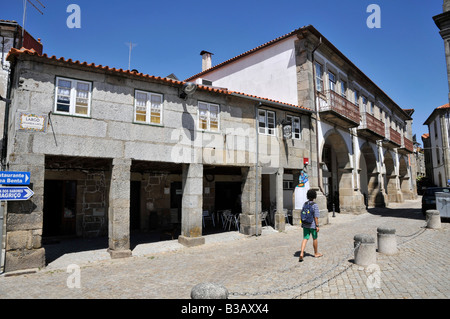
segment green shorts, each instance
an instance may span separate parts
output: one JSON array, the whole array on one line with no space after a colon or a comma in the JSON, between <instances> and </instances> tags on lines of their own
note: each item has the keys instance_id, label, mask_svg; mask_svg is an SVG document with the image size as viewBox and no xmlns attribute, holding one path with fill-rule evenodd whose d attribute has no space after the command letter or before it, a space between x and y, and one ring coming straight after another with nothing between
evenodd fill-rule
<instances>
[{"instance_id":1,"label":"green shorts","mask_svg":"<svg viewBox=\"0 0 450 319\"><path fill-rule=\"evenodd\" d=\"M307 240L309 240L310 236L311 233L313 237L313 239L317 239L318 235L316 229L308 228L303 228L303 238Z\"/></svg>"}]
</instances>

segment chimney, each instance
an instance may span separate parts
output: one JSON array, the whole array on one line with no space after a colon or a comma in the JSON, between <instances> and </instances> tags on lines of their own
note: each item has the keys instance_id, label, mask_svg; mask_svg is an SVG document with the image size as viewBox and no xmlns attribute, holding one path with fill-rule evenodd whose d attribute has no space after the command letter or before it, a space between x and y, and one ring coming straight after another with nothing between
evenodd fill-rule
<instances>
[{"instance_id":1,"label":"chimney","mask_svg":"<svg viewBox=\"0 0 450 319\"><path fill-rule=\"evenodd\" d=\"M200 52L200 54L202 57L202 72L212 67L212 61L211 56L214 54L204 50Z\"/></svg>"}]
</instances>

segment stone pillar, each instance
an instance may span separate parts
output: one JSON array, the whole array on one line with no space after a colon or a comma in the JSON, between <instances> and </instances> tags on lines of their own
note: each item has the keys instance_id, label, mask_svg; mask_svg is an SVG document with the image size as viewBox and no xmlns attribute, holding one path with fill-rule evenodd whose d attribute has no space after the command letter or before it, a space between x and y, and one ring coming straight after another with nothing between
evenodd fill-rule
<instances>
[{"instance_id":1,"label":"stone pillar","mask_svg":"<svg viewBox=\"0 0 450 319\"><path fill-rule=\"evenodd\" d=\"M258 169L258 185L256 186L256 170L255 165L251 167L245 167L241 169L242 175L242 212L240 216L240 232L246 235L261 235L261 226L262 226L260 218L256 218L256 210L260 215L261 209L261 169ZM256 187L258 191L258 197L256 194Z\"/></svg>"},{"instance_id":2,"label":"stone pillar","mask_svg":"<svg viewBox=\"0 0 450 319\"><path fill-rule=\"evenodd\" d=\"M377 229L378 251L380 253L382 253L388 255L393 255L397 253L398 252L397 247L396 236L395 234L396 230L392 228L388 228L378 227Z\"/></svg>"},{"instance_id":3,"label":"stone pillar","mask_svg":"<svg viewBox=\"0 0 450 319\"><path fill-rule=\"evenodd\" d=\"M376 264L376 251L375 238L369 235L365 234L359 234L354 236L354 244L356 248L354 254L354 260L355 264L362 266L368 266L372 264Z\"/></svg>"},{"instance_id":4,"label":"stone pillar","mask_svg":"<svg viewBox=\"0 0 450 319\"><path fill-rule=\"evenodd\" d=\"M110 186L108 218L109 222L109 246L108 251L112 258L122 258L131 256L130 243L130 179L131 159L115 158L112 162L112 166Z\"/></svg>"},{"instance_id":5,"label":"stone pillar","mask_svg":"<svg viewBox=\"0 0 450 319\"><path fill-rule=\"evenodd\" d=\"M11 154L9 160L8 171L26 171L30 172L30 184L28 187L33 190L34 194L28 201L8 201L7 205L6 226L6 242L5 265L4 271L7 272L45 267L45 250L42 246L43 214L44 192L45 166L45 155L41 154Z\"/></svg>"},{"instance_id":6,"label":"stone pillar","mask_svg":"<svg viewBox=\"0 0 450 319\"><path fill-rule=\"evenodd\" d=\"M203 165L192 163L190 164L183 164L182 183L183 183L182 206L182 219L181 234L178 239L179 242L184 245L190 247L204 244L206 240L202 236L202 219L203 197Z\"/></svg>"},{"instance_id":7,"label":"stone pillar","mask_svg":"<svg viewBox=\"0 0 450 319\"><path fill-rule=\"evenodd\" d=\"M440 213L438 210L427 210L426 213L427 228L432 229L439 229L441 228L441 224Z\"/></svg>"},{"instance_id":8,"label":"stone pillar","mask_svg":"<svg viewBox=\"0 0 450 319\"><path fill-rule=\"evenodd\" d=\"M364 202L364 196L359 191L355 190L353 183L352 185L353 177L353 168L339 168L338 173L340 177L339 186L339 201L340 213L361 214L366 212L366 208Z\"/></svg>"},{"instance_id":9,"label":"stone pillar","mask_svg":"<svg viewBox=\"0 0 450 319\"><path fill-rule=\"evenodd\" d=\"M285 229L285 217L283 207L284 207L283 196L283 182L284 168L280 167L277 172L276 175L276 207L275 220L274 225L276 230L280 231L284 231Z\"/></svg>"}]
</instances>

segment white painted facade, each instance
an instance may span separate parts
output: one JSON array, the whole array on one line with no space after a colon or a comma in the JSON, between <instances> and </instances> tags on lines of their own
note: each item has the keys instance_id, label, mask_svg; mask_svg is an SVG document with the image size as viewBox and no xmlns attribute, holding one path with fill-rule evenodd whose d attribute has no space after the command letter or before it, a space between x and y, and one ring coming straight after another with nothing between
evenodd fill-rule
<instances>
[{"instance_id":1,"label":"white painted facade","mask_svg":"<svg viewBox=\"0 0 450 319\"><path fill-rule=\"evenodd\" d=\"M269 46L230 63L223 67L213 70L206 75L195 81L199 84L202 84L202 79L208 80L213 82L213 86L218 87L226 88L230 90L263 97L291 104L298 105L297 88L297 76L295 58L295 51L294 42L296 38L295 35L281 41L275 45Z\"/></svg>"}]
</instances>

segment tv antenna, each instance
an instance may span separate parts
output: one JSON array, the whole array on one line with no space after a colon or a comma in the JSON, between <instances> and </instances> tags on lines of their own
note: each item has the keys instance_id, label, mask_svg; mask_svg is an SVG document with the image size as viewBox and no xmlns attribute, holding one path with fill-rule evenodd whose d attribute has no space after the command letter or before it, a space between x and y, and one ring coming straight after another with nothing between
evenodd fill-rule
<instances>
[{"instance_id":1,"label":"tv antenna","mask_svg":"<svg viewBox=\"0 0 450 319\"><path fill-rule=\"evenodd\" d=\"M23 15L22 34L22 42L23 40L25 27L26 15L27 6L27 2L30 3L41 15L45 14L38 8L38 6L30 0L23 0L24 9L23 11ZM32 0L35 1L44 9L46 7L38 0Z\"/></svg>"},{"instance_id":2,"label":"tv antenna","mask_svg":"<svg viewBox=\"0 0 450 319\"><path fill-rule=\"evenodd\" d=\"M131 41L126 43L125 43L128 47L129 45L129 57L128 66L128 70L131 70L131 54L132 48L136 46L137 44L131 42Z\"/></svg>"}]
</instances>

